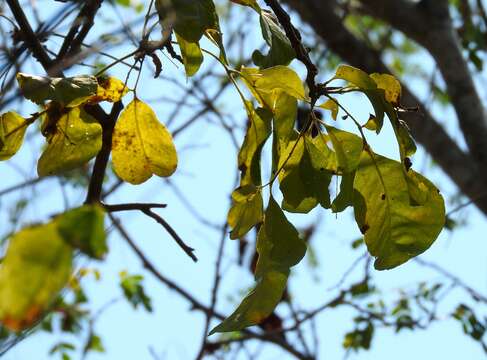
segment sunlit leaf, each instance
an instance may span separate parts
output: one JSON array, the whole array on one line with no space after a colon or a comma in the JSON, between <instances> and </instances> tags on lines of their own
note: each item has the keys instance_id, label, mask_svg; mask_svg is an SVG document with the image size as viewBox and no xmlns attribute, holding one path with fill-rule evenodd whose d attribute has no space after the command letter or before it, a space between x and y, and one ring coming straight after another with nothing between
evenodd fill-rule
<instances>
[{"instance_id":1,"label":"sunlit leaf","mask_svg":"<svg viewBox=\"0 0 487 360\"><path fill-rule=\"evenodd\" d=\"M56 218L56 222L60 234L67 243L80 250L87 255L96 259L102 259L108 250L106 242L106 236L104 228L104 218L105 214L103 209L97 205L85 205L81 207L76 208L64 213Z\"/></svg>"},{"instance_id":2,"label":"sunlit leaf","mask_svg":"<svg viewBox=\"0 0 487 360\"><path fill-rule=\"evenodd\" d=\"M27 126L25 119L18 114L12 111L0 115L0 161L7 160L17 153L23 142Z\"/></svg>"},{"instance_id":3,"label":"sunlit leaf","mask_svg":"<svg viewBox=\"0 0 487 360\"><path fill-rule=\"evenodd\" d=\"M0 320L5 326L14 331L19 331L32 325L48 307L68 281L71 272L72 250L70 246L64 242L58 232L56 225L52 222L47 224L26 228L12 236L5 257L0 266Z\"/></svg>"},{"instance_id":4,"label":"sunlit leaf","mask_svg":"<svg viewBox=\"0 0 487 360\"><path fill-rule=\"evenodd\" d=\"M329 99L324 103L317 106L323 109L328 110L330 111L333 119L336 120L338 115L339 109L339 108L338 104L336 100Z\"/></svg>"},{"instance_id":5,"label":"sunlit leaf","mask_svg":"<svg viewBox=\"0 0 487 360\"><path fill-rule=\"evenodd\" d=\"M345 80L362 89L373 89L377 88L376 82L365 72L363 70L347 65L340 65L336 71L335 78L337 79L341 79Z\"/></svg>"},{"instance_id":6,"label":"sunlit leaf","mask_svg":"<svg viewBox=\"0 0 487 360\"><path fill-rule=\"evenodd\" d=\"M297 230L286 218L283 212L271 196L265 215L264 223L259 231L257 243L257 251L259 255L255 275L257 284L242 302L232 315L231 315L209 333L236 331L259 323L270 315L281 299L284 291L291 267L295 265L304 257L306 250L306 245L299 237Z\"/></svg>"},{"instance_id":7,"label":"sunlit leaf","mask_svg":"<svg viewBox=\"0 0 487 360\"><path fill-rule=\"evenodd\" d=\"M154 174L163 177L167 177L173 174L177 166L177 153L171 135L163 124L159 122L153 110L146 104L138 99L134 99L124 110L120 116L114 129L112 145L112 157L114 169L117 175L122 179L132 184L139 184L144 182L150 178Z\"/></svg>"},{"instance_id":8,"label":"sunlit leaf","mask_svg":"<svg viewBox=\"0 0 487 360\"><path fill-rule=\"evenodd\" d=\"M257 224L262 222L264 214L263 207L263 202L261 190L252 185L246 185L235 190L232 194L232 206L228 214L227 220L232 230L230 234L230 239L237 239L241 238Z\"/></svg>"},{"instance_id":9,"label":"sunlit leaf","mask_svg":"<svg viewBox=\"0 0 487 360\"><path fill-rule=\"evenodd\" d=\"M400 82L393 76L389 74L382 74L374 73L369 76L376 82L378 88L385 90L385 97L386 101L394 105L398 105L400 101L402 91Z\"/></svg>"},{"instance_id":10,"label":"sunlit leaf","mask_svg":"<svg viewBox=\"0 0 487 360\"><path fill-rule=\"evenodd\" d=\"M279 65L270 68L259 70L260 69L242 67L241 72L244 81L261 105L271 110L274 108L274 102L279 93L283 92L299 100L306 100L305 92L303 84L296 72L288 67Z\"/></svg>"},{"instance_id":11,"label":"sunlit leaf","mask_svg":"<svg viewBox=\"0 0 487 360\"><path fill-rule=\"evenodd\" d=\"M47 147L42 154L37 165L37 169L39 176L46 176L56 174L74 169L84 164L97 155L101 148L102 142L102 130L101 126L93 117L83 110L77 107L70 109L68 113L61 115L60 119L49 119L49 114L45 121L56 121L53 134L48 134L48 143Z\"/></svg>"},{"instance_id":12,"label":"sunlit leaf","mask_svg":"<svg viewBox=\"0 0 487 360\"><path fill-rule=\"evenodd\" d=\"M91 101L92 103L95 99L95 102L100 101L118 102L126 95L129 89L124 82L114 77L102 77L98 79L97 95Z\"/></svg>"},{"instance_id":13,"label":"sunlit leaf","mask_svg":"<svg viewBox=\"0 0 487 360\"><path fill-rule=\"evenodd\" d=\"M363 140L358 136L352 133L335 128L327 125L326 128L335 151L337 164L337 171L340 173L349 173L354 171L360 162L360 158L363 148Z\"/></svg>"},{"instance_id":14,"label":"sunlit leaf","mask_svg":"<svg viewBox=\"0 0 487 360\"><path fill-rule=\"evenodd\" d=\"M253 53L252 58L254 63L261 68L267 68L278 65L288 65L296 56L289 40L284 32L279 25L277 20L271 12L262 10L260 14L260 24L263 36L270 49L267 55L262 54L258 49Z\"/></svg>"},{"instance_id":15,"label":"sunlit leaf","mask_svg":"<svg viewBox=\"0 0 487 360\"><path fill-rule=\"evenodd\" d=\"M67 78L51 78L32 75L21 73L17 73L17 79L24 97L32 101L37 104L42 104L48 100L56 101L67 107L75 107L87 101L91 97L97 94L98 82L94 76L87 75L83 75Z\"/></svg>"},{"instance_id":16,"label":"sunlit leaf","mask_svg":"<svg viewBox=\"0 0 487 360\"><path fill-rule=\"evenodd\" d=\"M271 113L265 109L261 108L255 110L250 102L245 103L249 122L246 135L238 156L238 167L241 172L241 186L251 184L258 186L261 185L261 169L260 164L261 152L264 145L271 133Z\"/></svg>"},{"instance_id":17,"label":"sunlit leaf","mask_svg":"<svg viewBox=\"0 0 487 360\"><path fill-rule=\"evenodd\" d=\"M375 267L380 270L393 268L420 254L430 247L439 234L445 223L445 214L444 201L437 188L427 179L411 170L407 171L407 179L400 163L375 154L373 159L369 153L363 152L354 180L354 194L353 198L356 220L364 236L367 247L372 256L376 257Z\"/></svg>"}]
</instances>

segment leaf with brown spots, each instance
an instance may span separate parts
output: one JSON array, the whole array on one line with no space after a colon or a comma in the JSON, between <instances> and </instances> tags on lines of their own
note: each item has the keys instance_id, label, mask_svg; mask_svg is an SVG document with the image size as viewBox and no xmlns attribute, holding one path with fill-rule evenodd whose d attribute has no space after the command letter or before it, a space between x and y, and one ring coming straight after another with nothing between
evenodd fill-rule
<instances>
[{"instance_id":1,"label":"leaf with brown spots","mask_svg":"<svg viewBox=\"0 0 487 360\"><path fill-rule=\"evenodd\" d=\"M124 109L114 129L112 144L112 157L114 169L117 175L123 180L132 184L140 184L148 180L154 174L163 177L168 177L172 175L177 167L177 153L171 135L163 124L159 122L153 110L145 103L136 98Z\"/></svg>"}]
</instances>

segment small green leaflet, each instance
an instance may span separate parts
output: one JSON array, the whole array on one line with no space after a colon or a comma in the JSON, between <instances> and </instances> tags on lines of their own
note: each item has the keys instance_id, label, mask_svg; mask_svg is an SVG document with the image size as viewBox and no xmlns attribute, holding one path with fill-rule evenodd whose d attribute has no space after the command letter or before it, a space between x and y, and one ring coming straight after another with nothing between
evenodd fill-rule
<instances>
[{"instance_id":1,"label":"small green leaflet","mask_svg":"<svg viewBox=\"0 0 487 360\"><path fill-rule=\"evenodd\" d=\"M274 15L270 12L263 10L260 13L260 24L263 36L270 49L267 55L262 54L259 50L254 51L252 58L254 63L261 68L267 68L279 65L288 65L296 57L294 49L293 49L289 40L284 32L279 25L277 20Z\"/></svg>"},{"instance_id":2,"label":"small green leaflet","mask_svg":"<svg viewBox=\"0 0 487 360\"><path fill-rule=\"evenodd\" d=\"M24 97L32 101L37 104L42 104L49 100L55 101L66 107L75 107L89 100L89 98L97 94L98 82L94 76L84 75L68 78L51 78L32 75L21 73L17 73L17 79Z\"/></svg>"},{"instance_id":3,"label":"small green leaflet","mask_svg":"<svg viewBox=\"0 0 487 360\"><path fill-rule=\"evenodd\" d=\"M104 228L104 222L105 212L99 205L85 205L66 212L56 218L56 222L60 234L67 243L80 250L87 255L96 259L103 259L108 250L106 242L106 236Z\"/></svg>"},{"instance_id":4,"label":"small green leaflet","mask_svg":"<svg viewBox=\"0 0 487 360\"><path fill-rule=\"evenodd\" d=\"M271 196L265 215L264 223L259 232L257 242L257 250L259 257L256 268L255 278L257 283L255 287L242 302L232 315L231 315L211 331L210 335L217 332L226 332L237 331L249 326L256 325L270 315L281 299L284 292L291 267L297 264L304 257L306 250L306 244L300 239L297 231L294 227L286 218L283 212L275 200Z\"/></svg>"},{"instance_id":5,"label":"small green leaflet","mask_svg":"<svg viewBox=\"0 0 487 360\"><path fill-rule=\"evenodd\" d=\"M252 8L259 13L261 12L261 9L256 0L230 0L231 2L242 5L251 7Z\"/></svg>"},{"instance_id":6,"label":"small green leaflet","mask_svg":"<svg viewBox=\"0 0 487 360\"><path fill-rule=\"evenodd\" d=\"M176 34L176 38L179 45L187 77L190 77L197 73L203 62L203 54L198 42L191 42L187 41L182 37Z\"/></svg>"},{"instance_id":7,"label":"small green leaflet","mask_svg":"<svg viewBox=\"0 0 487 360\"><path fill-rule=\"evenodd\" d=\"M60 173L77 168L84 164L97 155L101 148L102 144L102 129L100 124L90 115L79 107L76 107L71 109L58 120L46 118L45 121L49 122L54 121L56 125L54 134L48 134L48 143L47 147L42 154L37 165L37 169L39 176L46 176Z\"/></svg>"},{"instance_id":8,"label":"small green leaflet","mask_svg":"<svg viewBox=\"0 0 487 360\"><path fill-rule=\"evenodd\" d=\"M0 115L0 161L7 160L17 153L23 142L27 126L26 120L18 114L12 111Z\"/></svg>"},{"instance_id":9,"label":"small green leaflet","mask_svg":"<svg viewBox=\"0 0 487 360\"><path fill-rule=\"evenodd\" d=\"M376 257L375 266L377 270L390 269L398 266L428 249L437 238L445 223L445 212L444 201L437 188L427 179L413 171L409 170L405 179L404 170L402 164L378 155L371 155L364 151L362 155L360 164L355 174L353 200L356 220L365 238L365 242L371 255Z\"/></svg>"}]
</instances>

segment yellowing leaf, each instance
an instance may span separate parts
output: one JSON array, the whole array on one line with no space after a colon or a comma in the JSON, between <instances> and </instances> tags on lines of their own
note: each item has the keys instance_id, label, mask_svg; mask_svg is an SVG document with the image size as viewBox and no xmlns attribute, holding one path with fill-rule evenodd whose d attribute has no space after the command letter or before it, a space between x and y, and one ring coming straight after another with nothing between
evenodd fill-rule
<instances>
[{"instance_id":1,"label":"yellowing leaf","mask_svg":"<svg viewBox=\"0 0 487 360\"><path fill-rule=\"evenodd\" d=\"M56 101L67 107L75 107L87 101L97 93L98 83L94 76L84 75L68 78L53 78L30 75L22 73L17 73L17 79L22 92L25 97L37 104L42 104L48 100Z\"/></svg>"},{"instance_id":2,"label":"yellowing leaf","mask_svg":"<svg viewBox=\"0 0 487 360\"><path fill-rule=\"evenodd\" d=\"M230 234L230 239L237 239L241 238L257 224L263 220L264 213L263 210L263 202L261 190L252 185L248 185L236 189L232 194L232 206L228 214L227 220L232 230Z\"/></svg>"},{"instance_id":3,"label":"yellowing leaf","mask_svg":"<svg viewBox=\"0 0 487 360\"><path fill-rule=\"evenodd\" d=\"M103 77L98 79L98 83L97 92L96 96L89 101L94 102L103 101L116 102L120 101L127 93L129 89L124 82L114 77Z\"/></svg>"},{"instance_id":4,"label":"yellowing leaf","mask_svg":"<svg viewBox=\"0 0 487 360\"><path fill-rule=\"evenodd\" d=\"M389 74L382 74L374 73L369 76L376 82L378 88L385 90L385 97L386 101L394 105L398 105L400 101L401 95L402 90L400 82L393 76Z\"/></svg>"},{"instance_id":5,"label":"yellowing leaf","mask_svg":"<svg viewBox=\"0 0 487 360\"><path fill-rule=\"evenodd\" d=\"M393 268L424 252L437 238L445 223L445 212L444 201L437 188L427 179L411 170L407 171L407 178L401 163L376 155L372 158L368 153L363 152L360 164L355 174L353 200L356 220L364 236L365 242L371 255L376 257L375 267L380 270Z\"/></svg>"},{"instance_id":6,"label":"yellowing leaf","mask_svg":"<svg viewBox=\"0 0 487 360\"><path fill-rule=\"evenodd\" d=\"M58 120L49 118L50 114L45 120L47 122L55 122L54 134L48 134L48 143L47 147L42 154L37 165L37 169L39 176L46 176L56 174L77 168L84 164L97 155L101 148L102 144L102 129L100 124L90 115L79 107L76 107L71 109Z\"/></svg>"},{"instance_id":7,"label":"yellowing leaf","mask_svg":"<svg viewBox=\"0 0 487 360\"><path fill-rule=\"evenodd\" d=\"M366 73L362 70L348 65L340 65L337 70L335 76L336 79L341 79L345 80L362 89L373 89L377 88L375 81Z\"/></svg>"},{"instance_id":8,"label":"yellowing leaf","mask_svg":"<svg viewBox=\"0 0 487 360\"><path fill-rule=\"evenodd\" d=\"M177 166L177 153L171 135L163 124L159 122L153 110L147 104L135 98L124 110L120 116L114 130L112 144L112 157L114 169L117 175L122 179L132 184L139 184L144 182L150 178L154 174L163 177L167 177L173 174Z\"/></svg>"},{"instance_id":9,"label":"yellowing leaf","mask_svg":"<svg viewBox=\"0 0 487 360\"><path fill-rule=\"evenodd\" d=\"M11 111L4 114L0 115L0 161L6 160L10 158L17 153L21 146L23 142L27 126L26 120L16 113Z\"/></svg>"},{"instance_id":10,"label":"yellowing leaf","mask_svg":"<svg viewBox=\"0 0 487 360\"><path fill-rule=\"evenodd\" d=\"M55 224L52 222L45 225L36 226L24 229L12 236L5 257L0 265L0 321L10 330L19 331L31 326L49 306L61 290L67 283L71 272L72 248L64 242L58 232Z\"/></svg>"},{"instance_id":11,"label":"yellowing leaf","mask_svg":"<svg viewBox=\"0 0 487 360\"><path fill-rule=\"evenodd\" d=\"M58 227L59 232L61 236L67 243L80 250L87 255L96 259L102 259L108 250L106 242L106 236L104 228L104 220L105 212L99 205L85 205L84 206L70 210L57 217L55 221Z\"/></svg>"},{"instance_id":12,"label":"yellowing leaf","mask_svg":"<svg viewBox=\"0 0 487 360\"><path fill-rule=\"evenodd\" d=\"M328 110L330 111L333 119L336 120L338 115L339 109L339 107L337 101L330 99L324 103L318 106L319 107L323 109Z\"/></svg>"},{"instance_id":13,"label":"yellowing leaf","mask_svg":"<svg viewBox=\"0 0 487 360\"><path fill-rule=\"evenodd\" d=\"M209 333L237 331L249 326L258 324L270 315L281 299L283 294L291 267L295 265L304 257L306 250L306 244L300 239L297 231L287 219L276 201L271 197L265 216L264 223L259 232L257 242L257 251L259 255L256 267L255 277L257 283L255 287L246 297L232 315L231 315Z\"/></svg>"},{"instance_id":14,"label":"yellowing leaf","mask_svg":"<svg viewBox=\"0 0 487 360\"><path fill-rule=\"evenodd\" d=\"M259 69L242 67L241 72L244 81L261 105L272 111L274 107L274 102L279 93L283 92L297 99L302 100L306 99L303 83L295 71L285 66L280 65L269 68L260 70Z\"/></svg>"},{"instance_id":15,"label":"yellowing leaf","mask_svg":"<svg viewBox=\"0 0 487 360\"><path fill-rule=\"evenodd\" d=\"M203 54L200 47L198 42L191 42L187 41L182 37L176 34L176 38L181 52L185 69L186 75L190 77L197 73L203 61Z\"/></svg>"},{"instance_id":16,"label":"yellowing leaf","mask_svg":"<svg viewBox=\"0 0 487 360\"><path fill-rule=\"evenodd\" d=\"M252 103L246 101L245 104L249 120L249 123L246 135L238 156L238 167L241 172L240 186L251 184L256 186L261 185L261 168L260 164L261 152L264 145L271 133L271 113L265 109L260 108L256 110L253 107Z\"/></svg>"}]
</instances>

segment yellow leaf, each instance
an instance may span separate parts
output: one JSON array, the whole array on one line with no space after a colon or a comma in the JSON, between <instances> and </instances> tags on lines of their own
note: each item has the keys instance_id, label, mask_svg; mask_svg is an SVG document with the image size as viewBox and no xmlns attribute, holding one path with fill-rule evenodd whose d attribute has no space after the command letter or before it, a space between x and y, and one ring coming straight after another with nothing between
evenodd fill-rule
<instances>
[{"instance_id":1,"label":"yellow leaf","mask_svg":"<svg viewBox=\"0 0 487 360\"><path fill-rule=\"evenodd\" d=\"M49 306L64 286L68 283L71 271L72 257L72 248L62 240L58 232L55 222L47 224L23 229L12 237L4 259L0 266L0 321L10 330L19 331L32 325Z\"/></svg>"},{"instance_id":2,"label":"yellow leaf","mask_svg":"<svg viewBox=\"0 0 487 360\"><path fill-rule=\"evenodd\" d=\"M90 102L96 102L103 101L116 102L121 101L122 97L126 95L129 89L124 82L114 77L108 77L104 78L97 78L98 82L97 93Z\"/></svg>"},{"instance_id":3,"label":"yellow leaf","mask_svg":"<svg viewBox=\"0 0 487 360\"><path fill-rule=\"evenodd\" d=\"M21 146L23 142L24 137L27 126L26 120L16 113L14 112L8 112L1 115L0 118L0 161L6 160L10 158L17 153Z\"/></svg>"},{"instance_id":4,"label":"yellow leaf","mask_svg":"<svg viewBox=\"0 0 487 360\"><path fill-rule=\"evenodd\" d=\"M146 104L138 99L134 99L121 114L114 130L112 145L112 158L115 172L122 179L132 184L139 184L144 182L150 178L153 174L163 177L167 177L173 174L176 169L178 160L176 150L171 135L163 124L159 122L153 110Z\"/></svg>"},{"instance_id":5,"label":"yellow leaf","mask_svg":"<svg viewBox=\"0 0 487 360\"><path fill-rule=\"evenodd\" d=\"M318 106L319 107L323 109L328 110L330 111L333 119L336 120L338 115L339 110L339 106L337 102L337 101L330 99L324 103Z\"/></svg>"},{"instance_id":6,"label":"yellow leaf","mask_svg":"<svg viewBox=\"0 0 487 360\"><path fill-rule=\"evenodd\" d=\"M385 97L386 101L394 105L398 105L400 101L401 95L402 90L400 82L393 76L389 74L382 74L374 73L369 76L376 82L378 88L385 90Z\"/></svg>"},{"instance_id":7,"label":"yellow leaf","mask_svg":"<svg viewBox=\"0 0 487 360\"><path fill-rule=\"evenodd\" d=\"M58 120L46 118L44 122L56 121L53 134L48 134L48 145L38 161L37 169L39 176L47 176L74 169L84 164L97 155L101 148L102 142L102 129L100 124L91 116L83 110L78 107L71 109Z\"/></svg>"}]
</instances>

